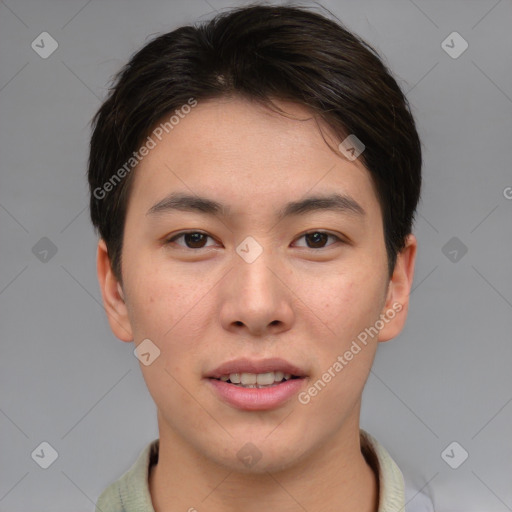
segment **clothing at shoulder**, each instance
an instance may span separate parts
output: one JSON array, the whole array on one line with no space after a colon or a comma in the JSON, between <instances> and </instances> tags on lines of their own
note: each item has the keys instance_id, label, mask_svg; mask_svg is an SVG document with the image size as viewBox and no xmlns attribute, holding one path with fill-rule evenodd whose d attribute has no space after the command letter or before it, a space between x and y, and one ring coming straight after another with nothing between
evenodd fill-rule
<instances>
[{"instance_id":1,"label":"clothing at shoulder","mask_svg":"<svg viewBox=\"0 0 512 512\"><path fill-rule=\"evenodd\" d=\"M99 497L96 506L96 512L155 512L153 507L149 490L148 478L150 467L158 462L159 439L155 439L144 448L136 461L127 472L122 475L120 479L108 486ZM362 451L368 463L379 476L379 512L415 512L405 508L404 480L401 471L383 446L369 434L361 429L360 431Z\"/></svg>"},{"instance_id":2,"label":"clothing at shoulder","mask_svg":"<svg viewBox=\"0 0 512 512\"><path fill-rule=\"evenodd\" d=\"M155 512L153 507L149 490L148 476L151 466L158 462L159 439L155 439L144 448L133 465L122 475L120 479L114 482L105 489L98 499L96 506L96 512Z\"/></svg>"}]
</instances>

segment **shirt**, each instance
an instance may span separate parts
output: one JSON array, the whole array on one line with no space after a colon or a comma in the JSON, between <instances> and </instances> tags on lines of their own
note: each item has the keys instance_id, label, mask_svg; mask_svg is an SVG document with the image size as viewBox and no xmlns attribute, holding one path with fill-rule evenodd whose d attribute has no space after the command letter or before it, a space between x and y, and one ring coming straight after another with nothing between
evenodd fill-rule
<instances>
[{"instance_id":1,"label":"shirt","mask_svg":"<svg viewBox=\"0 0 512 512\"><path fill-rule=\"evenodd\" d=\"M158 462L159 439L155 439L146 446L130 469L123 474L120 479L108 486L99 497L96 506L96 512L155 512L152 503L148 479L150 468ZM379 494L379 501L378 512L405 512L405 492L403 475L398 467L384 447L375 438L360 428L361 450L367 462L378 476Z\"/></svg>"}]
</instances>

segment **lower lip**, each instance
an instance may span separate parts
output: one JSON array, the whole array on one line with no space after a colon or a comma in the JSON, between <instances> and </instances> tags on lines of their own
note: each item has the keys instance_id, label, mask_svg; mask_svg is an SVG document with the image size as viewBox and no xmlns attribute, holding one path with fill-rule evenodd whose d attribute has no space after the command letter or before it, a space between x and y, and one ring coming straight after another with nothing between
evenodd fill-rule
<instances>
[{"instance_id":1,"label":"lower lip","mask_svg":"<svg viewBox=\"0 0 512 512\"><path fill-rule=\"evenodd\" d=\"M293 396L297 394L304 383L305 378L297 378L282 382L266 388L246 388L215 379L208 379L216 392L221 398L232 406L239 409L252 411L273 409L279 407Z\"/></svg>"}]
</instances>

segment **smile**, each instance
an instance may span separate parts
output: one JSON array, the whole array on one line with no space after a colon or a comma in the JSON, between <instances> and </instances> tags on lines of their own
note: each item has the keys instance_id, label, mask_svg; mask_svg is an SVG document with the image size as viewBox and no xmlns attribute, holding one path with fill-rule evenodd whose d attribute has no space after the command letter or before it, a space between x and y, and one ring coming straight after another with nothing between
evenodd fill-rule
<instances>
[{"instance_id":1,"label":"smile","mask_svg":"<svg viewBox=\"0 0 512 512\"><path fill-rule=\"evenodd\" d=\"M254 373L233 373L221 376L218 380L232 384L240 387L249 388L267 388L284 381L287 381L293 378L299 378L289 373L285 373L281 371L274 372L269 372L256 374Z\"/></svg>"},{"instance_id":2,"label":"smile","mask_svg":"<svg viewBox=\"0 0 512 512\"><path fill-rule=\"evenodd\" d=\"M240 359L225 362L205 375L206 379L215 397L224 403L236 409L248 411L261 411L275 409L282 406L303 389L307 378L307 373L298 366L280 358L262 360Z\"/></svg>"}]
</instances>

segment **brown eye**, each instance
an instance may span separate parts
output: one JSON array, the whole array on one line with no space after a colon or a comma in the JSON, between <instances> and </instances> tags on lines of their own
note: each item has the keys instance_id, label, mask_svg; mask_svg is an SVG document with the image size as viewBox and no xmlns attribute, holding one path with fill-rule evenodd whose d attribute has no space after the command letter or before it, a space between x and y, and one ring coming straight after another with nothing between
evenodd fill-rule
<instances>
[{"instance_id":1,"label":"brown eye","mask_svg":"<svg viewBox=\"0 0 512 512\"><path fill-rule=\"evenodd\" d=\"M328 235L324 233L316 232L315 233L311 233L306 235L306 239L308 246L312 248L316 248L323 247L327 241L328 239Z\"/></svg>"},{"instance_id":2,"label":"brown eye","mask_svg":"<svg viewBox=\"0 0 512 512\"><path fill-rule=\"evenodd\" d=\"M313 249L321 249L327 246L333 245L333 243L326 245L329 238L334 239L334 243L338 241L343 241L335 235L326 232L320 231L314 231L305 234L300 237L299 240L303 238L306 240L306 247ZM298 245L303 247L305 246L300 244Z\"/></svg>"},{"instance_id":3,"label":"brown eye","mask_svg":"<svg viewBox=\"0 0 512 512\"><path fill-rule=\"evenodd\" d=\"M184 235L184 239L187 246L187 247L192 248L200 248L204 247L205 241L206 243L207 236L201 233L188 233Z\"/></svg>"},{"instance_id":4,"label":"brown eye","mask_svg":"<svg viewBox=\"0 0 512 512\"><path fill-rule=\"evenodd\" d=\"M186 232L175 235L165 243L169 244L176 241L180 239L184 240L185 246L181 242L176 244L190 249L199 249L207 247L206 242L211 237L201 232Z\"/></svg>"}]
</instances>

